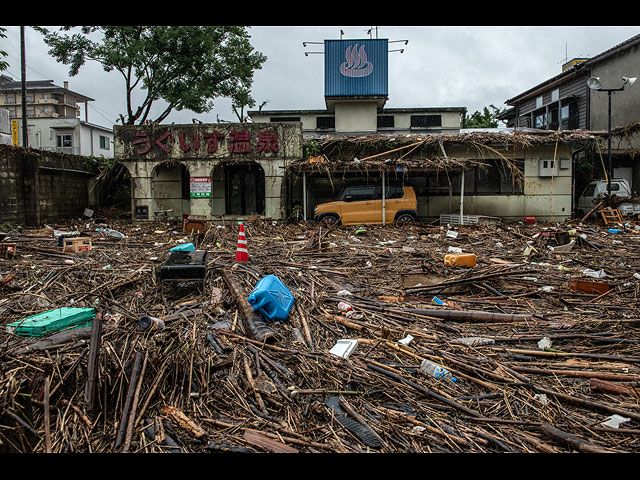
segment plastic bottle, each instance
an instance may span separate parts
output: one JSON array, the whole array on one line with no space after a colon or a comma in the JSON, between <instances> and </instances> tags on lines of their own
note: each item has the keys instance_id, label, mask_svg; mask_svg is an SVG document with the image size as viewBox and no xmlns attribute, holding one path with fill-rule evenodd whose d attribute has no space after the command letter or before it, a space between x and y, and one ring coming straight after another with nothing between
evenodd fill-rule
<instances>
[{"instance_id":1,"label":"plastic bottle","mask_svg":"<svg viewBox=\"0 0 640 480\"><path fill-rule=\"evenodd\" d=\"M457 380L450 372L443 367L432 362L425 358L421 364L420 369L423 373L427 374L437 379L445 378L455 383Z\"/></svg>"},{"instance_id":2,"label":"plastic bottle","mask_svg":"<svg viewBox=\"0 0 640 480\"><path fill-rule=\"evenodd\" d=\"M348 304L344 302L340 302L338 305L338 309L345 312L348 312L353 310L351 306L351 305Z\"/></svg>"}]
</instances>

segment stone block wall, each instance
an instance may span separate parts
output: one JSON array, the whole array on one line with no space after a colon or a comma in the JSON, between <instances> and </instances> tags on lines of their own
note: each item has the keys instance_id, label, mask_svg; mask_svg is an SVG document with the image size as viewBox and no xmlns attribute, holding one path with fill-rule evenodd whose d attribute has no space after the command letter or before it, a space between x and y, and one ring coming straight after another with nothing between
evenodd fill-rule
<instances>
[{"instance_id":1,"label":"stone block wall","mask_svg":"<svg viewBox=\"0 0 640 480\"><path fill-rule=\"evenodd\" d=\"M18 224L26 226L40 226L48 222L81 216L85 209L94 203L91 198L89 185L98 172L87 158L12 146L0 145L0 223L9 224Z\"/></svg>"}]
</instances>

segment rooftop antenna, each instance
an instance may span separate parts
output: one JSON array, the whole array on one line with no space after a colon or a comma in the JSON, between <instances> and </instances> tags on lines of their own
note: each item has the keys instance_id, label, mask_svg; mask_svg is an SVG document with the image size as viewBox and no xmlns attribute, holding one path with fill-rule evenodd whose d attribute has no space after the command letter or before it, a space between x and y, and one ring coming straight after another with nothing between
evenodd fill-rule
<instances>
[{"instance_id":1,"label":"rooftop antenna","mask_svg":"<svg viewBox=\"0 0 640 480\"><path fill-rule=\"evenodd\" d=\"M367 34L371 37L369 38L373 39L373 32L375 29L376 39L378 39L378 29L381 27L376 26L372 26L367 30Z\"/></svg>"},{"instance_id":2,"label":"rooftop antenna","mask_svg":"<svg viewBox=\"0 0 640 480\"><path fill-rule=\"evenodd\" d=\"M369 30L365 30L372 40L373 38L373 33L375 29L376 40L378 38L378 32L380 27L376 26L372 26ZM303 44L304 49L309 45L324 45L324 42L309 42L305 41ZM408 40L396 40L394 41L390 41L387 43L402 43L406 46L408 44ZM311 54L324 54L324 51L311 51L309 52L305 52L305 56L309 56ZM404 53L404 48L399 49L389 50L389 52L397 52ZM340 33L340 39L343 40L344 32L341 28Z\"/></svg>"}]
</instances>

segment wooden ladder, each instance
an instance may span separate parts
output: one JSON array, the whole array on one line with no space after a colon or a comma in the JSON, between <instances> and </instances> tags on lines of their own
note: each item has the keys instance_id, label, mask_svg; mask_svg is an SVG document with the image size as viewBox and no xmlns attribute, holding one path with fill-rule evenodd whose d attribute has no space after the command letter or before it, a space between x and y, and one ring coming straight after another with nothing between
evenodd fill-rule
<instances>
[{"instance_id":1,"label":"wooden ladder","mask_svg":"<svg viewBox=\"0 0 640 480\"><path fill-rule=\"evenodd\" d=\"M604 209L599 211L602 216L603 220L606 225L618 223L623 223L621 212L619 209Z\"/></svg>"}]
</instances>

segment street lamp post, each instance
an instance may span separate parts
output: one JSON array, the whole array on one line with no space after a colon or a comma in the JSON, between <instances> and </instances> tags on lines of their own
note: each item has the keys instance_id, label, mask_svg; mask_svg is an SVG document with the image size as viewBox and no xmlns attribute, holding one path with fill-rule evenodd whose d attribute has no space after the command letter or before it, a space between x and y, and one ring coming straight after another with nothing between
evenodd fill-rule
<instances>
[{"instance_id":1,"label":"street lamp post","mask_svg":"<svg viewBox=\"0 0 640 480\"><path fill-rule=\"evenodd\" d=\"M636 77L622 77L623 83L622 87L618 88L612 88L606 89L602 87L599 77L591 77L587 79L587 84L590 89L607 92L608 96L608 168L607 176L608 178L607 190L610 197L611 193L612 167L611 140L611 102L612 92L620 91L624 90L627 86L631 86L636 81Z\"/></svg>"}]
</instances>

